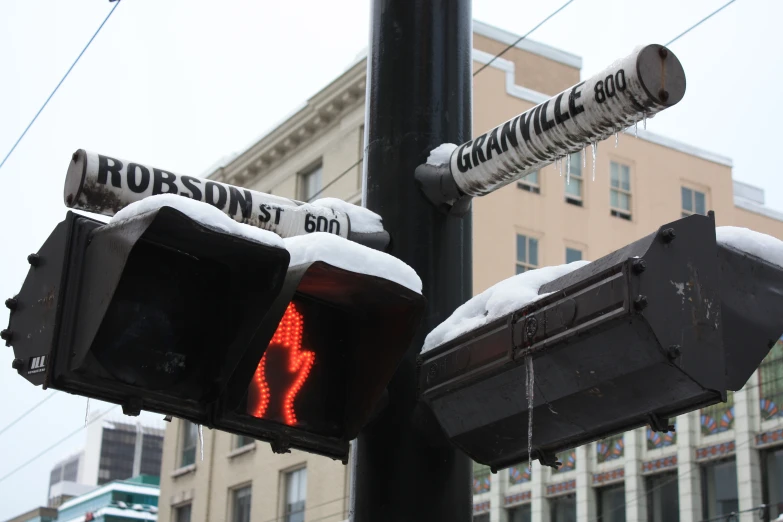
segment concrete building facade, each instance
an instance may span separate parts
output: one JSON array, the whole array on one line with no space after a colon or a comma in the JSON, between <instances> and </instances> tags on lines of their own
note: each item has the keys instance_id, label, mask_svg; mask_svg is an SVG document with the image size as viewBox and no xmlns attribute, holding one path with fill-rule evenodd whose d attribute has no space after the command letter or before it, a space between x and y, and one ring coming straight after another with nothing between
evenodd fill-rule
<instances>
[{"instance_id":1,"label":"concrete building facade","mask_svg":"<svg viewBox=\"0 0 783 522\"><path fill-rule=\"evenodd\" d=\"M474 468L474 515L481 522L662 521L696 522L729 511L743 510L783 501L783 445L783 421L777 408L783 398L783 353L779 343L758 373L729 402L677 418L677 434L663 435L640 429L560 455L564 466L556 471L534 464L531 473L524 464L493 474L480 465ZM572 156L570 183L553 165L473 202L474 294L520 271L582 259L596 259L685 215L715 210L718 225L744 226L783 239L783 215L765 207L763 190L733 180L731 159L646 131L640 121L637 138L634 128L598 145L594 169L591 149ZM350 466L300 452L276 455L267 444L204 429L204 459L197 458L197 427L177 419L167 427L163 455L159 517L163 521L283 521L334 522L348 519ZM229 157L207 174L213 179L304 201L329 196L360 203L366 66L362 57L286 120L241 153ZM475 136L580 81L580 57L525 39L474 78L474 132ZM480 68L518 36L478 22L474 26L474 68ZM741 520L758 520L758 513L747 513Z\"/></svg>"},{"instance_id":2,"label":"concrete building facade","mask_svg":"<svg viewBox=\"0 0 783 522\"><path fill-rule=\"evenodd\" d=\"M8 522L53 522L57 520L57 509L48 507L39 507L32 510L5 521Z\"/></svg>"},{"instance_id":3,"label":"concrete building facade","mask_svg":"<svg viewBox=\"0 0 783 522\"><path fill-rule=\"evenodd\" d=\"M55 507L70 499L84 494L100 485L116 480L122 480L141 475L160 476L164 431L163 426L154 426L147 423L103 419L88 424L85 446L83 450L60 461L51 469L50 476L48 498L48 505Z\"/></svg>"}]
</instances>

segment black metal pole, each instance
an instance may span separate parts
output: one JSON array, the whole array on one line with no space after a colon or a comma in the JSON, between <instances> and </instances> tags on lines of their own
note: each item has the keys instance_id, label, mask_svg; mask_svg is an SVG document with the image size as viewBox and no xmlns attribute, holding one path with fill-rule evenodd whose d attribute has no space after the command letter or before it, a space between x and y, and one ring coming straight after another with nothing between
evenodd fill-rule
<instances>
[{"instance_id":1,"label":"black metal pole","mask_svg":"<svg viewBox=\"0 0 783 522\"><path fill-rule=\"evenodd\" d=\"M416 358L427 333L470 297L472 282L471 216L448 217L438 212L419 190L414 179L415 168L425 161L430 150L443 142L461 143L470 139L472 123L472 24L470 0L374 0L372 6L370 48L368 62L364 197L366 207L380 214L392 238L390 253L412 266L422 278L424 296L429 300L428 310L419 332L389 386L389 402L378 418L364 429L358 437L354 457L352 515L355 522L468 522L472 519L471 464L469 458L452 446L417 401Z\"/></svg>"}]
</instances>

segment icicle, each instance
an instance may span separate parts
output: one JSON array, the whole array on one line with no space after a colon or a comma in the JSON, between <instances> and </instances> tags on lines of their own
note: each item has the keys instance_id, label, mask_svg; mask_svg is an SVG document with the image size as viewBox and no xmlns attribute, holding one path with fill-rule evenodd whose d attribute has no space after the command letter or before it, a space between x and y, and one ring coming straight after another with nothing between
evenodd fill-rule
<instances>
[{"instance_id":1,"label":"icicle","mask_svg":"<svg viewBox=\"0 0 783 522\"><path fill-rule=\"evenodd\" d=\"M647 116L645 111L643 114L643 125L645 131L646 129L646 124Z\"/></svg>"},{"instance_id":2,"label":"icicle","mask_svg":"<svg viewBox=\"0 0 783 522\"><path fill-rule=\"evenodd\" d=\"M587 147L585 147L582 152L583 165L582 166L583 169L586 169L586 151Z\"/></svg>"},{"instance_id":3,"label":"icicle","mask_svg":"<svg viewBox=\"0 0 783 522\"><path fill-rule=\"evenodd\" d=\"M200 453L201 461L205 460L204 459L204 444L203 431L203 427L204 426L200 425L198 427L199 433Z\"/></svg>"},{"instance_id":4,"label":"icicle","mask_svg":"<svg viewBox=\"0 0 783 522\"><path fill-rule=\"evenodd\" d=\"M88 397L87 399L85 417L84 423L85 427L86 427L88 423L88 419L90 410L90 398Z\"/></svg>"},{"instance_id":5,"label":"icicle","mask_svg":"<svg viewBox=\"0 0 783 522\"><path fill-rule=\"evenodd\" d=\"M571 160L571 155L569 154L566 161L567 162L567 166L566 170L567 174L567 184L570 185L570 180Z\"/></svg>"},{"instance_id":6,"label":"icicle","mask_svg":"<svg viewBox=\"0 0 783 522\"><path fill-rule=\"evenodd\" d=\"M556 161L558 170L559 172L559 176L562 177L562 159L557 159Z\"/></svg>"},{"instance_id":7,"label":"icicle","mask_svg":"<svg viewBox=\"0 0 783 522\"><path fill-rule=\"evenodd\" d=\"M619 138L619 134L616 130L615 135L615 148L619 147L618 146Z\"/></svg>"},{"instance_id":8,"label":"icicle","mask_svg":"<svg viewBox=\"0 0 783 522\"><path fill-rule=\"evenodd\" d=\"M634 121L635 137L636 138L638 139L638 119L635 117Z\"/></svg>"},{"instance_id":9,"label":"icicle","mask_svg":"<svg viewBox=\"0 0 783 522\"><path fill-rule=\"evenodd\" d=\"M598 142L592 142L591 146L592 152L592 181L595 181L596 161L597 143Z\"/></svg>"},{"instance_id":10,"label":"icicle","mask_svg":"<svg viewBox=\"0 0 783 522\"><path fill-rule=\"evenodd\" d=\"M525 357L526 373L526 389L528 413L528 471L532 473L532 445L533 423L534 391L534 377L533 360L531 354Z\"/></svg>"}]
</instances>

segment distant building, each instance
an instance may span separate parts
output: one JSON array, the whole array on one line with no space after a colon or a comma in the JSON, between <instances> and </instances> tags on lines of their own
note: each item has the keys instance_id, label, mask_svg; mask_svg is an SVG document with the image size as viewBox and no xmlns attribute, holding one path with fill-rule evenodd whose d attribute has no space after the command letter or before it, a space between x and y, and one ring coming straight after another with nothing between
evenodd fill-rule
<instances>
[{"instance_id":1,"label":"distant building","mask_svg":"<svg viewBox=\"0 0 783 522\"><path fill-rule=\"evenodd\" d=\"M85 449L57 463L50 472L48 505L55 508L70 499L84 494L108 482L127 479L139 475L159 476L160 472L164 429L157 427L124 421L104 420L88 425Z\"/></svg>"},{"instance_id":2,"label":"distant building","mask_svg":"<svg viewBox=\"0 0 783 522\"><path fill-rule=\"evenodd\" d=\"M157 520L159 490L159 476L140 475L131 479L110 482L88 493L67 501L59 507L56 520L60 522L100 522L153 521Z\"/></svg>"},{"instance_id":3,"label":"distant building","mask_svg":"<svg viewBox=\"0 0 783 522\"><path fill-rule=\"evenodd\" d=\"M39 507L37 508L25 513L8 520L5 522L53 522L57 520L58 513L56 509L48 507Z\"/></svg>"},{"instance_id":4,"label":"distant building","mask_svg":"<svg viewBox=\"0 0 783 522\"><path fill-rule=\"evenodd\" d=\"M534 464L531 475L523 462L494 474L485 466L474 467L473 504L476 522L697 522L740 510L757 509L743 514L741 521L759 520L760 505L769 505L767 521L783 512L783 342L778 344L742 390L729 395L727 402L677 417L675 434L659 434L640 428L560 454L562 465L557 471ZM503 279L528 270L583 259L597 259L656 230L660 225L691 214L714 210L718 225L744 226L783 239L783 214L764 206L764 190L733 180L731 159L654 133L641 126L597 146L595 161L590 148L570 156L570 179L552 164L473 202L473 291L478 294ZM160 518L162 522L256 521L303 522L340 522L350 515L351 466L299 451L275 455L267 445L216 430L204 430L204 459L198 458L198 427L186 420L175 420L167 426L162 472ZM297 112L252 145L209 171L208 178L302 201L334 196L352 203L361 202L367 61L359 58L349 69L307 101ZM581 81L582 60L577 56L479 22L473 22L473 67L488 67L473 79L473 128L475 137Z\"/></svg>"},{"instance_id":5,"label":"distant building","mask_svg":"<svg viewBox=\"0 0 783 522\"><path fill-rule=\"evenodd\" d=\"M55 508L64 502L70 499L86 493L96 488L97 484L89 484L79 483L78 471L83 468L84 450L57 463L51 470L48 494L48 505Z\"/></svg>"}]
</instances>

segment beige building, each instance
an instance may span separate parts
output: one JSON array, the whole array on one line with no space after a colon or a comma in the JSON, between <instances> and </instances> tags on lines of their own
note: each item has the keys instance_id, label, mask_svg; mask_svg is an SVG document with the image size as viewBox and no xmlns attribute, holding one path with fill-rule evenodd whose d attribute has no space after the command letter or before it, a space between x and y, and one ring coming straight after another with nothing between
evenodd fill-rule
<instances>
[{"instance_id":1,"label":"beige building","mask_svg":"<svg viewBox=\"0 0 783 522\"><path fill-rule=\"evenodd\" d=\"M522 270L580 259L595 259L686 214L715 210L718 224L744 226L783 238L783 215L765 208L763 190L733 181L731 159L645 131L640 121L637 138L633 129L599 144L593 181L591 150L572 156L570 183L552 166L474 202L474 293ZM765 458L755 441L737 450L733 476L736 499L726 498L726 465L711 474L697 455L715 439L724 445L735 437L748 439L783 428L783 420L775 414L766 418L758 403L783 385L782 379L766 379L764 385L740 392L721 411L731 408L732 421L713 434L702 425L718 413L692 414L678 419L678 440L651 443L644 428L602 445L592 444L560 457L568 464L558 473L534 465L532 478L519 467L490 476L486 470L477 466L474 481L476 519L495 522L591 520L648 520L671 520L655 510L662 491L671 496L671 483L656 472L674 473L674 499L681 499L674 511L682 522L695 522L727 506L752 507L764 500L759 459ZM349 466L297 451L282 455L273 454L267 444L204 429L204 458L197 457L197 427L177 419L167 427L164 446L159 521L333 522L348 519ZM296 112L246 150L226 160L208 175L214 179L304 201L324 195L360 203L366 68L362 57ZM580 81L580 57L525 39L474 78L474 134L480 133ZM477 21L474 27L474 67L479 68L518 37ZM734 459L735 449L710 454L711 458ZM737 485L737 472L749 485ZM648 464L654 460L669 462L657 467Z\"/></svg>"}]
</instances>

